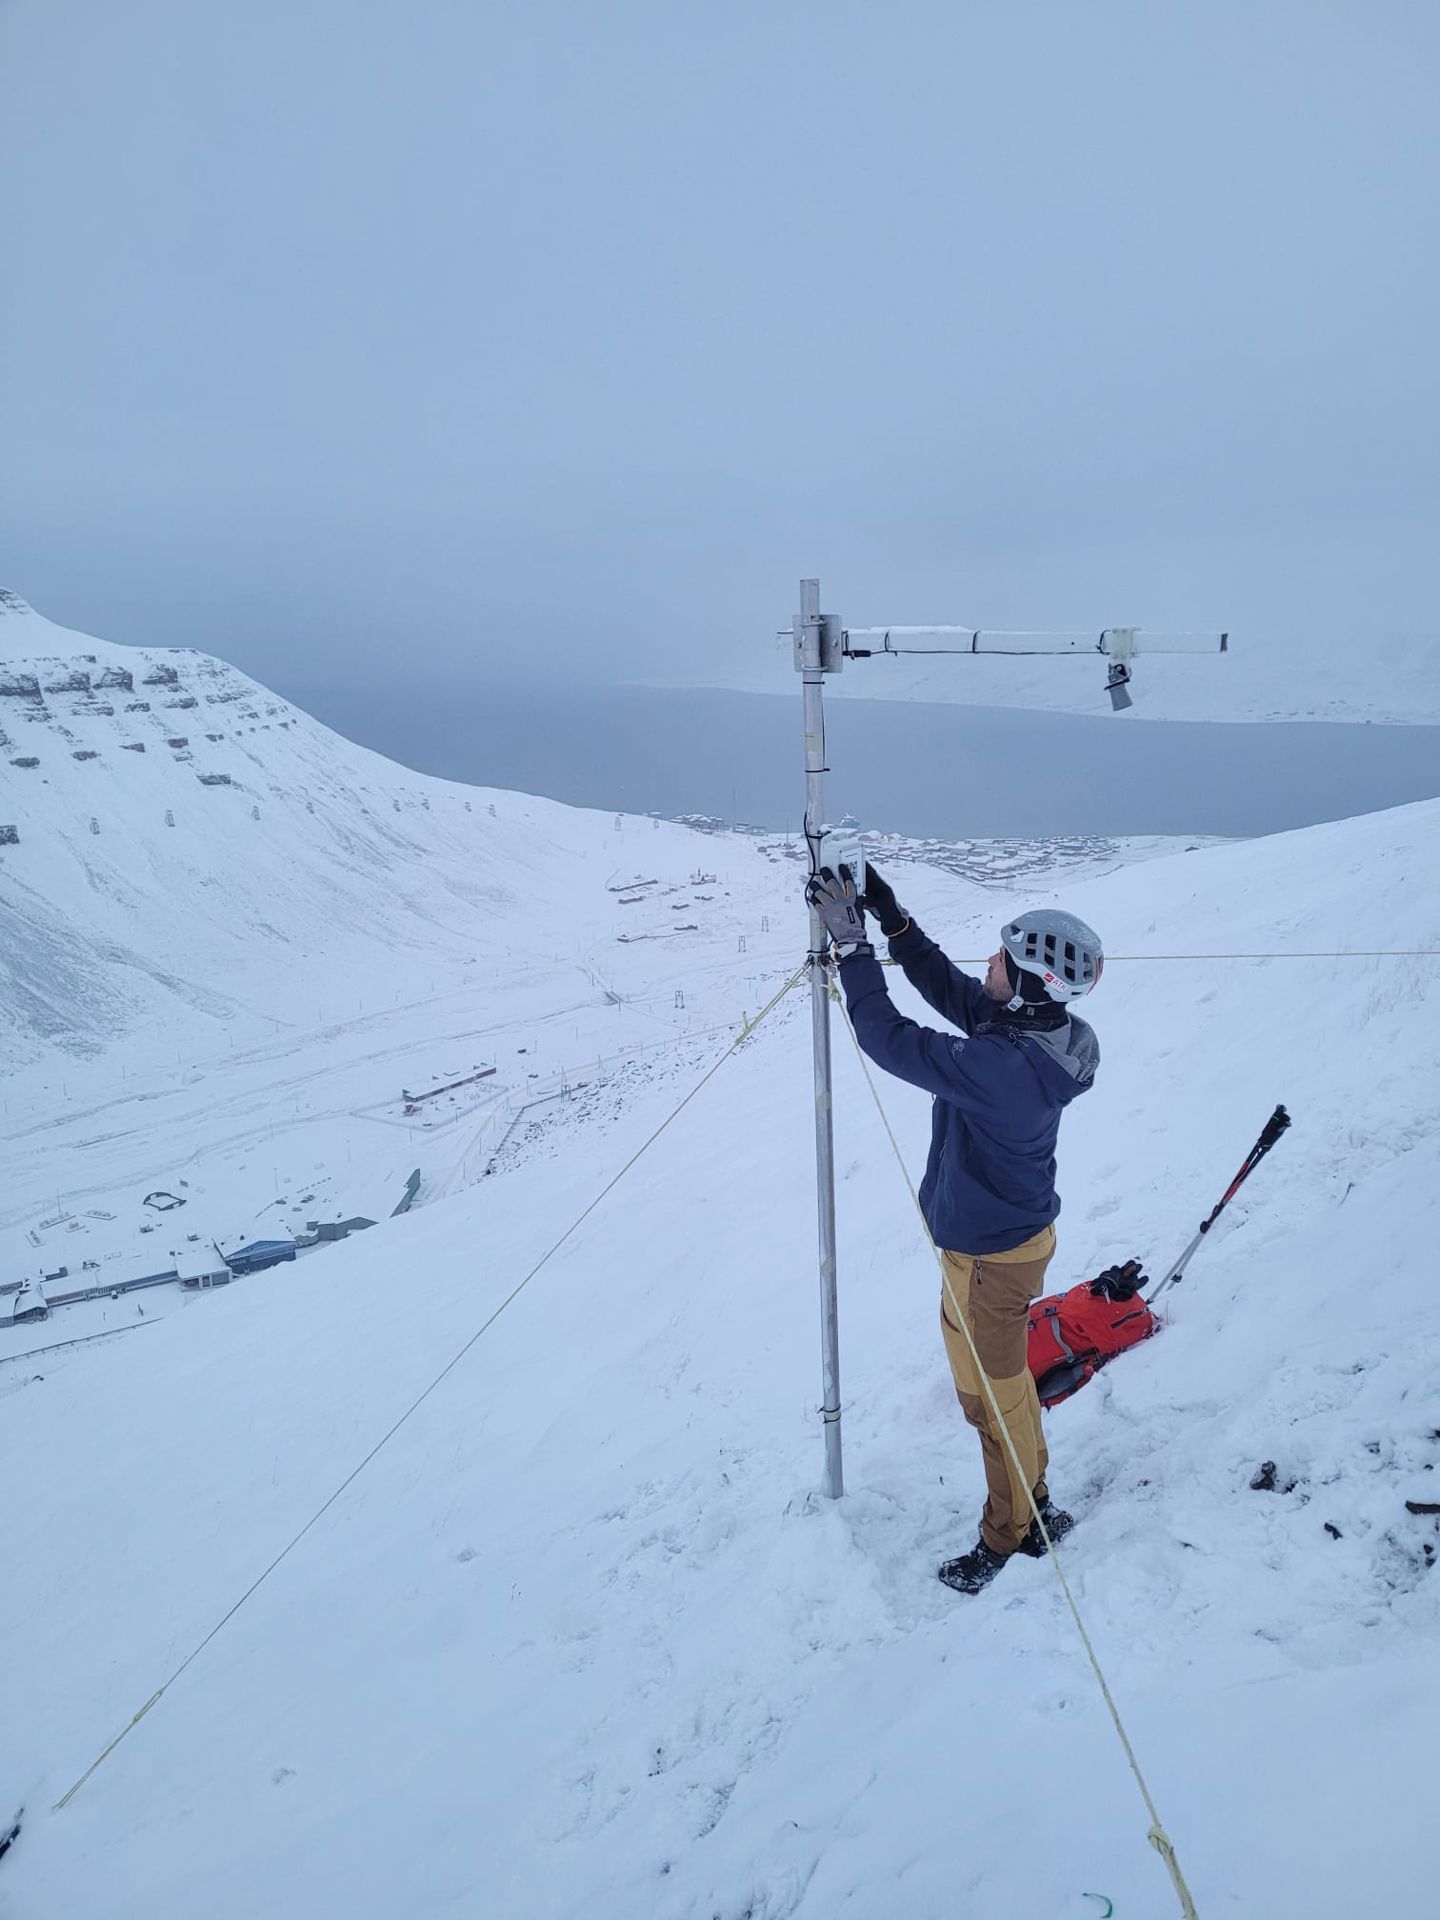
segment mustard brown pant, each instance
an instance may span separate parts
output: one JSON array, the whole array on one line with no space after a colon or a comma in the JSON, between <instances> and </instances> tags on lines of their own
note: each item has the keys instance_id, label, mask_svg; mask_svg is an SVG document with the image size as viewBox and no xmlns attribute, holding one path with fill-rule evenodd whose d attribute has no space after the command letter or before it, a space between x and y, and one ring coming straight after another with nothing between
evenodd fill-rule
<instances>
[{"instance_id":1,"label":"mustard brown pant","mask_svg":"<svg viewBox=\"0 0 1440 1920\"><path fill-rule=\"evenodd\" d=\"M1033 1490L1037 1504L1044 1498L1048 1459L1035 1384L1027 1363L1027 1308L1043 1292L1046 1271L1055 1250L1056 1235L1052 1225L1012 1250L980 1256L946 1250L941 1253L948 1290L942 1286L941 1309L942 1331L956 1390L965 1419L979 1434L987 1485L987 1499L981 1522L981 1537L993 1552L1006 1555L1016 1551L1033 1518L1026 1489ZM953 1317L956 1309L964 1319L1019 1458L1023 1479L1018 1479L978 1377L968 1344Z\"/></svg>"}]
</instances>

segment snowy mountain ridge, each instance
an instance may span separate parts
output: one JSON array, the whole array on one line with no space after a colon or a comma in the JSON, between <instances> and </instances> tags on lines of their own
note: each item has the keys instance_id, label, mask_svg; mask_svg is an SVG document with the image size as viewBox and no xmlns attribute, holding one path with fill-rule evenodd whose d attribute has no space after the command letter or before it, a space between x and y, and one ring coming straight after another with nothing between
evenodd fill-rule
<instances>
[{"instance_id":1,"label":"snowy mountain ridge","mask_svg":"<svg viewBox=\"0 0 1440 1920\"><path fill-rule=\"evenodd\" d=\"M761 1006L801 957L796 867L748 842L422 781L294 716L258 708L213 764L251 782L226 814L184 760L47 746L49 788L4 761L7 797L39 792L0 864L12 929L40 916L122 1029L11 1027L4 1227L19 1258L64 1176L117 1221L47 1228L46 1256L123 1228L143 1186L190 1179L191 1207L298 1200L310 1181L425 1148L430 1199L412 1214L168 1314L143 1337L46 1352L0 1344L0 1456L8 1465L3 1603L25 1630L0 1731L0 1811L25 1803L22 1837L0 1865L0 1898L48 1920L475 1913L507 1920L981 1920L1161 1916L1176 1910L1135 1792L1047 1566L1026 1561L973 1603L945 1592L934 1565L972 1541L981 1480L938 1342L935 1271L842 1024L834 1032L845 1500L821 1502L809 1014L793 993L677 1113L725 1045L724 1017ZM1440 1223L1440 802L1063 880L1112 957L1092 1003L1103 1067L1061 1135L1059 1288L1133 1252L1158 1272L1195 1229L1277 1099L1296 1121L1168 1299L1167 1327L1049 1417L1053 1488L1079 1519L1065 1563L1205 1920L1335 1920L1360 1908L1412 1920L1432 1910L1428 1761L1437 1717L1440 1324L1431 1253ZM425 1134L394 1100L416 1064L462 1068L485 1049L512 1093L626 1047L626 1065L522 1123L490 1177L465 1158L480 1106ZM897 868L905 902L956 956L984 954L1008 902L949 873ZM472 1347L59 1813L53 1806L470 1341ZM887 1079L880 1091L912 1171L924 1162L929 1100ZM189 943L149 924L168 899ZM164 958L183 990L134 970Z\"/></svg>"},{"instance_id":2,"label":"snowy mountain ridge","mask_svg":"<svg viewBox=\"0 0 1440 1920\"><path fill-rule=\"evenodd\" d=\"M304 923L312 959L317 935L363 930L392 944L421 944L443 936L447 911L506 905L506 842L523 859L528 836L503 827L486 834L462 814L495 799L425 780L344 741L226 664L191 650L125 649L66 632L12 601L0 624L0 818L14 833L4 876L23 904L24 943L5 943L3 986L13 1016L7 1044L23 1049L27 1031L80 1052L114 1036L118 1002L134 1017L189 1018L175 999L210 1017L246 1011L246 979L262 932L281 952L298 947L291 928ZM450 869L429 871L423 891L412 883L418 861L443 844L453 857ZM452 870L459 835L468 824L469 878ZM204 945L204 979L188 974L185 956ZM445 796L445 823L420 819ZM95 940L104 946L97 966L86 954Z\"/></svg>"}]
</instances>

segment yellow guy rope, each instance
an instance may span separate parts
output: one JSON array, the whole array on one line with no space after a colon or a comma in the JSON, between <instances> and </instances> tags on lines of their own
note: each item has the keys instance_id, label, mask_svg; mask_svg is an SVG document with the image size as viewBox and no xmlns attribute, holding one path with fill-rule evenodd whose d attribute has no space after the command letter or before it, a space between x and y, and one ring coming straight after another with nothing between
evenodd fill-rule
<instances>
[{"instance_id":1,"label":"yellow guy rope","mask_svg":"<svg viewBox=\"0 0 1440 1920\"><path fill-rule=\"evenodd\" d=\"M925 1221L917 1193L843 1001L831 977L830 992L844 1010L846 1023L875 1105L938 1264L953 1320L962 1332L993 1417L1001 1433L1017 1482L1026 1486L1026 1495L1080 1638L1151 1821L1147 1838L1161 1855L1171 1875L1184 1920L1200 1920L1173 1845L1166 1832L1057 1553L1035 1499L989 1377L981 1364L965 1315L959 1310L940 1251Z\"/></svg>"},{"instance_id":2,"label":"yellow guy rope","mask_svg":"<svg viewBox=\"0 0 1440 1920\"><path fill-rule=\"evenodd\" d=\"M550 1260L676 1118L703 1089L732 1054L809 970L808 958L781 987L753 1021L749 1021L707 1071L482 1324L307 1521L69 1789L56 1801L53 1811L63 1810L104 1762L333 1505Z\"/></svg>"}]
</instances>

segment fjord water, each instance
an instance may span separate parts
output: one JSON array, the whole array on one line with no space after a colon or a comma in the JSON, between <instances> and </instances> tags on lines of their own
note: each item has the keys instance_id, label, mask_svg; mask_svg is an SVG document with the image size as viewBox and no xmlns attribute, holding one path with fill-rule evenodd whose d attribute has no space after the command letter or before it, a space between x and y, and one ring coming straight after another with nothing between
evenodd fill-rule
<instances>
[{"instance_id":1,"label":"fjord water","mask_svg":"<svg viewBox=\"0 0 1440 1920\"><path fill-rule=\"evenodd\" d=\"M888 701L831 700L827 715L831 812L850 812L870 827L936 838L1066 834L1201 834L1248 838L1440 796L1440 731L1434 728L1313 723L1237 724L1149 721L1133 713L1103 718ZM727 692L602 686L549 690L516 682L477 687L285 685L287 695L347 736L420 771L468 782L535 793L584 807L712 816L772 829L798 823L802 786L799 698Z\"/></svg>"}]
</instances>

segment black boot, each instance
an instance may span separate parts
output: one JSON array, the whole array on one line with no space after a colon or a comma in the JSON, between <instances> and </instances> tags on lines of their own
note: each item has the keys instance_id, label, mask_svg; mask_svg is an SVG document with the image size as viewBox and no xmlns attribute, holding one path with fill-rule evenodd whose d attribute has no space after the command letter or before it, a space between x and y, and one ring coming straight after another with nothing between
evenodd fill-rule
<instances>
[{"instance_id":1,"label":"black boot","mask_svg":"<svg viewBox=\"0 0 1440 1920\"><path fill-rule=\"evenodd\" d=\"M995 1553L981 1538L970 1552L942 1564L937 1572L940 1580L952 1589L965 1594L977 1594L991 1581L1004 1565L1008 1556Z\"/></svg>"},{"instance_id":2,"label":"black boot","mask_svg":"<svg viewBox=\"0 0 1440 1920\"><path fill-rule=\"evenodd\" d=\"M1051 1542L1058 1542L1066 1537L1075 1525L1073 1516L1055 1506L1047 1492L1037 1505ZM1034 1519L1017 1550L1030 1557L1043 1558L1048 1550L1045 1539Z\"/></svg>"}]
</instances>

